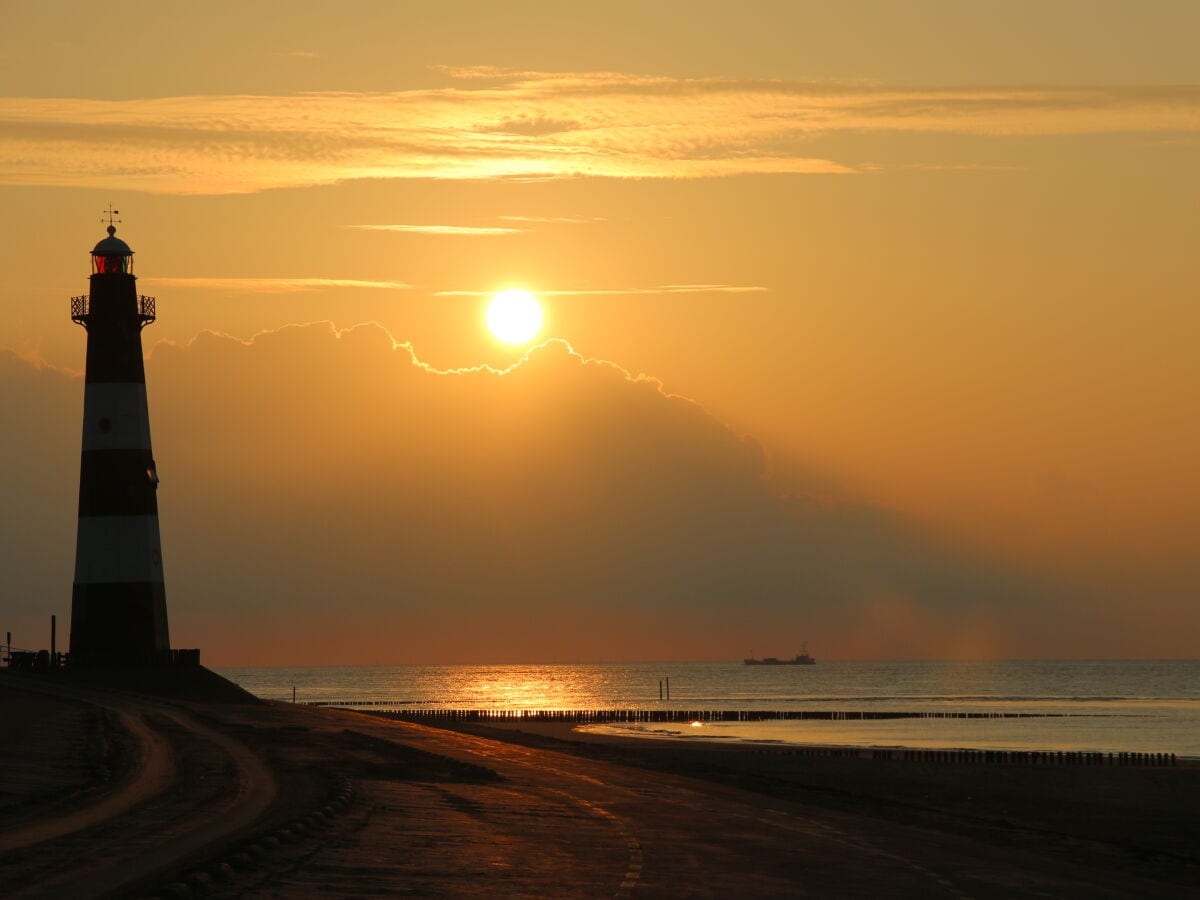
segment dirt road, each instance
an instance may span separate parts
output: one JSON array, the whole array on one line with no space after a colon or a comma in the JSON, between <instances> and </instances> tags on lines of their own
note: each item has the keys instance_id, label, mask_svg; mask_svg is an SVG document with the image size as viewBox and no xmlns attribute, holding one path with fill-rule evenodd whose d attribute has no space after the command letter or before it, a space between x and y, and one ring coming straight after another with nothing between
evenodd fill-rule
<instances>
[{"instance_id":1,"label":"dirt road","mask_svg":"<svg viewBox=\"0 0 1200 900\"><path fill-rule=\"evenodd\" d=\"M45 702L81 704L110 713L120 729L125 772L76 806L53 806L43 815L41 805L19 807L0 825L0 865L8 897L98 897L130 889L146 883L248 829L263 816L275 798L278 783L271 769L243 744L176 704L64 686L22 685L21 693L41 695ZM13 692L0 687L0 696Z\"/></svg>"}]
</instances>

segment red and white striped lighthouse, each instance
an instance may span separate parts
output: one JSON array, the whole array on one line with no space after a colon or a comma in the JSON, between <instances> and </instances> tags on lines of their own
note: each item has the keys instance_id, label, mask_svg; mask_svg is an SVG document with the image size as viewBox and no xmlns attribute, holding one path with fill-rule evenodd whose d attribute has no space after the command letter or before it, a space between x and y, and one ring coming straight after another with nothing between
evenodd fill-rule
<instances>
[{"instance_id":1,"label":"red and white striped lighthouse","mask_svg":"<svg viewBox=\"0 0 1200 900\"><path fill-rule=\"evenodd\" d=\"M108 235L93 248L89 295L72 298L72 320L87 329L87 344L78 527L70 639L71 664L148 664L169 660L169 642L157 508L158 477L152 451L140 330L155 320L155 299L137 294L132 249L116 236L110 213Z\"/></svg>"}]
</instances>

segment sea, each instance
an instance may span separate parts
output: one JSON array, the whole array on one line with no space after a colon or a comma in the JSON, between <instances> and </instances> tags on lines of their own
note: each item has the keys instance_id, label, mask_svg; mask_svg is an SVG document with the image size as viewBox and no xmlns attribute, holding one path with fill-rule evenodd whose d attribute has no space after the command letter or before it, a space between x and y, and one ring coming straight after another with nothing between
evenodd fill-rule
<instances>
[{"instance_id":1,"label":"sea","mask_svg":"<svg viewBox=\"0 0 1200 900\"><path fill-rule=\"evenodd\" d=\"M868 747L1175 753L1178 757L1200 758L1200 660L819 661L813 666L746 666L740 661L549 664L285 667L219 669L220 673L261 698L384 710L456 709L513 711L639 709L950 713L984 713L985 718L944 718L937 715L901 719L619 723L578 726L584 729L642 737L800 745L809 744Z\"/></svg>"}]
</instances>

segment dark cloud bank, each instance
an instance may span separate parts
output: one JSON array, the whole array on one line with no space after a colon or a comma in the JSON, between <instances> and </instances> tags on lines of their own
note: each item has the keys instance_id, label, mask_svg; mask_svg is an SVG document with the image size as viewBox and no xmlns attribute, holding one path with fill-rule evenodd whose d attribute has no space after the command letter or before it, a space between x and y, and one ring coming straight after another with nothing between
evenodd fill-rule
<instances>
[{"instance_id":1,"label":"dark cloud bank","mask_svg":"<svg viewBox=\"0 0 1200 900\"><path fill-rule=\"evenodd\" d=\"M1067 612L1045 584L936 541L898 518L868 507L783 496L772 485L762 450L693 404L605 362L585 361L564 344L551 341L510 371L431 372L378 326L366 325L338 334L326 323L262 334L249 343L207 333L185 347L159 344L147 363L173 642L201 646L214 664L692 658L738 657L748 652L791 654L804 639L825 655L925 656L1052 652L1055 626ZM82 389L80 378L0 353L0 428L2 432L4 618L22 643L41 645L49 612L69 616Z\"/></svg>"}]
</instances>

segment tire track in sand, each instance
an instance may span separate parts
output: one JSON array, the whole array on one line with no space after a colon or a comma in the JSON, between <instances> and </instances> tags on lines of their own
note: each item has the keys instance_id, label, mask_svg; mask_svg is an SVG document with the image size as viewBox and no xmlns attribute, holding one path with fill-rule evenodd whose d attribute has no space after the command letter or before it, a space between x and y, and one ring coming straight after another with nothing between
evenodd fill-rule
<instances>
[{"instance_id":1,"label":"tire track in sand","mask_svg":"<svg viewBox=\"0 0 1200 900\"><path fill-rule=\"evenodd\" d=\"M144 811L155 810L153 814L164 821L162 833L150 835L161 839L123 858L109 860L99 870L83 858L56 877L40 881L35 892L77 898L104 896L147 881L200 853L209 846L250 827L265 813L278 792L277 779L265 763L245 745L169 702L85 689L55 689L40 693L59 694L111 711L136 742L138 759L129 777L97 801L54 818L0 835L0 854L16 849L37 854L37 846L109 822L143 804ZM151 715L165 717L194 740L213 745L232 765L234 786L219 802L188 806L187 799L169 796L180 781L170 740L147 719Z\"/></svg>"}]
</instances>

